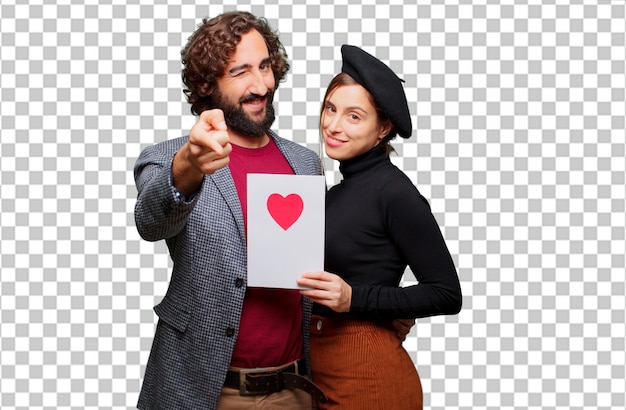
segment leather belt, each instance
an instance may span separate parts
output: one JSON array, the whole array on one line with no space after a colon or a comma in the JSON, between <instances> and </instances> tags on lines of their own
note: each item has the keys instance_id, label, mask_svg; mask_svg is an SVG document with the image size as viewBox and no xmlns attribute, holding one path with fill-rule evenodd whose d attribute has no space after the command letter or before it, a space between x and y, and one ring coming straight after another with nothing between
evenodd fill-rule
<instances>
[{"instance_id":1,"label":"leather belt","mask_svg":"<svg viewBox=\"0 0 626 410\"><path fill-rule=\"evenodd\" d=\"M278 392L286 388L304 390L319 402L326 403L327 399L323 391L310 380L306 376L305 360L301 359L282 366L262 368L243 369L237 368L232 368L227 373L224 386L236 389L238 389L241 396L254 395L260 395Z\"/></svg>"}]
</instances>

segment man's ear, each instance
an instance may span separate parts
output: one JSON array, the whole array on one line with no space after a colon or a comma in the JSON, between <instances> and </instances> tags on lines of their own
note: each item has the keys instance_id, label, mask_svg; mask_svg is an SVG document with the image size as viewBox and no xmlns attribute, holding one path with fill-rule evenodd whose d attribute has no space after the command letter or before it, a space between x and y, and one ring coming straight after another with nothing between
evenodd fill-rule
<instances>
[{"instance_id":1,"label":"man's ear","mask_svg":"<svg viewBox=\"0 0 626 410\"><path fill-rule=\"evenodd\" d=\"M199 86L199 94L204 97L206 96L210 96L213 92L213 88L207 83L205 83Z\"/></svg>"}]
</instances>

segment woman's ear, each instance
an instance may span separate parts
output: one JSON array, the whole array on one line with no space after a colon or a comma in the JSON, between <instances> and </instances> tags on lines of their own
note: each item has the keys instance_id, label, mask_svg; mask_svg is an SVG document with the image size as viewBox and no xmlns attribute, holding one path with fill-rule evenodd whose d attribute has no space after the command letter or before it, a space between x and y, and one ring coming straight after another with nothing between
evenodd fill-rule
<instances>
[{"instance_id":1,"label":"woman's ear","mask_svg":"<svg viewBox=\"0 0 626 410\"><path fill-rule=\"evenodd\" d=\"M379 139L381 140L389 134L393 128L393 126L390 120L386 119L380 126L379 135Z\"/></svg>"}]
</instances>

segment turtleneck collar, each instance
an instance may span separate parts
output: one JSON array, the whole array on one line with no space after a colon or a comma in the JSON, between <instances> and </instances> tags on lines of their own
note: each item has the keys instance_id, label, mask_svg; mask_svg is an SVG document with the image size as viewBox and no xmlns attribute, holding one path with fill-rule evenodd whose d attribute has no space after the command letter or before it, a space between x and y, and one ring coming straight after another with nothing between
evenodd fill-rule
<instances>
[{"instance_id":1,"label":"turtleneck collar","mask_svg":"<svg viewBox=\"0 0 626 410\"><path fill-rule=\"evenodd\" d=\"M355 177L364 172L373 170L381 164L391 162L386 152L386 144L378 144L370 150L351 159L340 161L339 169L345 180Z\"/></svg>"}]
</instances>

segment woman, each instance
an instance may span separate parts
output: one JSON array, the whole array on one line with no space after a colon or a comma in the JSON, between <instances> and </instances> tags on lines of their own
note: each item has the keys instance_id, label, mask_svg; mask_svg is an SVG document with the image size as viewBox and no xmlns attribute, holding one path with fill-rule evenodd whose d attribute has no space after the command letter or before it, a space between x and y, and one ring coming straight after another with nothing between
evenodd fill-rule
<instances>
[{"instance_id":1,"label":"woman","mask_svg":"<svg viewBox=\"0 0 626 410\"><path fill-rule=\"evenodd\" d=\"M462 300L460 285L452 259L428 204L405 174L392 164L389 157L391 140L397 135L410 138L412 125L405 94L400 80L389 67L357 47L344 45L342 49L343 68L328 86L321 110L320 127L327 155L339 162L343 180L328 191L326 201L326 231L325 272L306 272L297 282L304 288L301 293L315 302L311 331L311 363L314 380L325 392L330 401L320 405L320 409L422 409L422 391L419 375L390 322L394 319L410 319L460 312ZM398 285L408 265L418 280L418 285L403 288Z\"/></svg>"}]
</instances>

